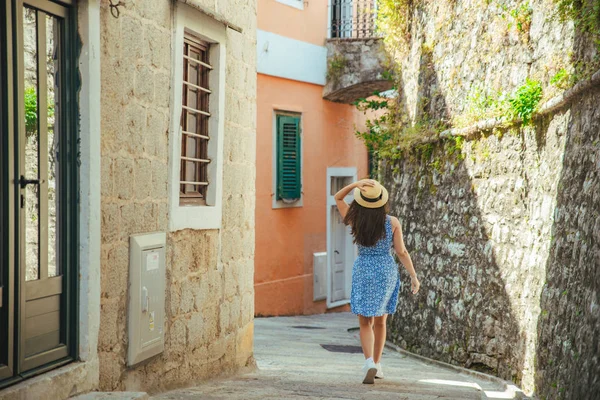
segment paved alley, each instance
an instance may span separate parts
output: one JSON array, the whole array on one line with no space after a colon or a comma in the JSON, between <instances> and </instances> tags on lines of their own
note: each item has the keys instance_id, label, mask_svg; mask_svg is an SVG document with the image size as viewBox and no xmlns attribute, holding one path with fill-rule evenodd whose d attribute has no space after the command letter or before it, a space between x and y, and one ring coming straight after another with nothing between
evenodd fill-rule
<instances>
[{"instance_id":1,"label":"paved alley","mask_svg":"<svg viewBox=\"0 0 600 400\"><path fill-rule=\"evenodd\" d=\"M362 385L362 372L363 358L357 332L352 329L358 326L356 317L349 313L294 317L266 318L255 320L255 355L259 370L253 373L232 378L207 382L199 386L166 393L151 398L155 400L198 399L245 399L382 399L501 399L514 398L514 392L501 383L486 380L448 368L432 365L389 349L385 350L383 360L385 379L376 381L375 385Z\"/></svg>"}]
</instances>

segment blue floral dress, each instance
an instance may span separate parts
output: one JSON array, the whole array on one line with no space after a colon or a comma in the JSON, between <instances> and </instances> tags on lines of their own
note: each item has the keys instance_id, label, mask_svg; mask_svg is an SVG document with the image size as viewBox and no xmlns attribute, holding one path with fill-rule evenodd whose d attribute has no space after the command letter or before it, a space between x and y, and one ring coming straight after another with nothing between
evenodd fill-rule
<instances>
[{"instance_id":1,"label":"blue floral dress","mask_svg":"<svg viewBox=\"0 0 600 400\"><path fill-rule=\"evenodd\" d=\"M353 313L368 317L392 314L396 311L400 286L398 267L391 253L393 242L393 230L390 217L386 215L386 221L385 225L386 235L373 246L369 247L358 245L358 256L353 266L351 298L351 309Z\"/></svg>"}]
</instances>

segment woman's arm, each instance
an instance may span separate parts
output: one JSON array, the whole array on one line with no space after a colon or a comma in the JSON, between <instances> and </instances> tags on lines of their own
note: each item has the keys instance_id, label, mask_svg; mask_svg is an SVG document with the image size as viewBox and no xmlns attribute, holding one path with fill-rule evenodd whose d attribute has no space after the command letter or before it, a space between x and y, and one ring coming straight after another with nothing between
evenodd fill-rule
<instances>
[{"instance_id":1,"label":"woman's arm","mask_svg":"<svg viewBox=\"0 0 600 400\"><path fill-rule=\"evenodd\" d=\"M364 187L370 186L374 186L374 181L369 179L365 179L353 183L343 188L339 191L334 196L338 210L344 219L349 209L349 205L343 200L350 192L356 188L358 188L362 191Z\"/></svg>"},{"instance_id":2,"label":"woman's arm","mask_svg":"<svg viewBox=\"0 0 600 400\"><path fill-rule=\"evenodd\" d=\"M396 217L392 217L393 235L393 239L394 249L398 257L406 269L409 273L411 277L411 289L414 295L418 292L420 287L420 283L417 278L416 274L410 255L407 250L404 243L403 238L401 225L399 221Z\"/></svg>"}]
</instances>

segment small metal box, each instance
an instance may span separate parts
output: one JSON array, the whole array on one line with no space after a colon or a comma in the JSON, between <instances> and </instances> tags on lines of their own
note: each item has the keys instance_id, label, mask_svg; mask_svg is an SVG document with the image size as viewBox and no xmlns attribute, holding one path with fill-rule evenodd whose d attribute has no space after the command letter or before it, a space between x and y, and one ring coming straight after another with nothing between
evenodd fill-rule
<instances>
[{"instance_id":1,"label":"small metal box","mask_svg":"<svg viewBox=\"0 0 600 400\"><path fill-rule=\"evenodd\" d=\"M128 365L131 366L158 354L164 351L165 288L165 257L166 233L150 233L152 234L134 235L130 237L129 293L128 312L128 334L129 338L128 355Z\"/></svg>"},{"instance_id":2,"label":"small metal box","mask_svg":"<svg viewBox=\"0 0 600 400\"><path fill-rule=\"evenodd\" d=\"M319 253L313 253L313 301L325 300L327 296L327 281L326 277L327 269L327 252L321 252Z\"/></svg>"}]
</instances>

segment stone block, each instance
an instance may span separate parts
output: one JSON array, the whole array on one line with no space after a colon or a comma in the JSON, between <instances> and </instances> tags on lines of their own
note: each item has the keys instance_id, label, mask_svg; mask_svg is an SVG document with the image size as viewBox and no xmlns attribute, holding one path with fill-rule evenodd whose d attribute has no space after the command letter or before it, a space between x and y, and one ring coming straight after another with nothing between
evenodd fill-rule
<instances>
[{"instance_id":1,"label":"stone block","mask_svg":"<svg viewBox=\"0 0 600 400\"><path fill-rule=\"evenodd\" d=\"M205 322L202 331L203 342L209 345L217 340L222 334L220 331L219 313L218 300L215 303L208 305L205 304L201 312L203 316ZM210 347L209 352L210 354Z\"/></svg>"},{"instance_id":2,"label":"stone block","mask_svg":"<svg viewBox=\"0 0 600 400\"><path fill-rule=\"evenodd\" d=\"M106 155L101 158L101 196L106 197L113 197L113 184L112 163L112 159Z\"/></svg>"},{"instance_id":3,"label":"stone block","mask_svg":"<svg viewBox=\"0 0 600 400\"><path fill-rule=\"evenodd\" d=\"M219 310L219 314L220 334L222 335L227 334L231 332L230 311L231 304L227 301L220 302Z\"/></svg>"},{"instance_id":4,"label":"stone block","mask_svg":"<svg viewBox=\"0 0 600 400\"><path fill-rule=\"evenodd\" d=\"M154 103L155 106L168 110L170 105L171 85L171 78L168 72L156 72L153 79L154 83L155 92Z\"/></svg>"},{"instance_id":5,"label":"stone block","mask_svg":"<svg viewBox=\"0 0 600 400\"><path fill-rule=\"evenodd\" d=\"M189 313L194 311L195 303L195 296L199 288L199 282L197 278L189 278L182 281L180 285L181 287L181 300L180 304L179 313Z\"/></svg>"},{"instance_id":6,"label":"stone block","mask_svg":"<svg viewBox=\"0 0 600 400\"><path fill-rule=\"evenodd\" d=\"M142 155L144 148L144 137L146 126L147 113L146 108L136 102L130 102L125 107L125 123L126 129L120 130L118 138L118 145L123 148L136 157Z\"/></svg>"},{"instance_id":7,"label":"stone block","mask_svg":"<svg viewBox=\"0 0 600 400\"><path fill-rule=\"evenodd\" d=\"M239 294L239 281L238 268L242 261L237 261L228 264L226 268L223 268L224 282L223 288L224 292L224 297L226 300L230 300ZM243 245L238 244L239 248Z\"/></svg>"},{"instance_id":8,"label":"stone block","mask_svg":"<svg viewBox=\"0 0 600 400\"><path fill-rule=\"evenodd\" d=\"M137 201L134 205L134 222L132 232L129 234L146 233L151 232L156 230L157 222L156 217L154 214L154 204L149 202L143 203L137 203Z\"/></svg>"},{"instance_id":9,"label":"stone block","mask_svg":"<svg viewBox=\"0 0 600 400\"><path fill-rule=\"evenodd\" d=\"M114 171L113 171L115 182L116 193L120 200L129 200L133 198L133 185L134 181L133 168L134 163L131 159L119 157L115 159L114 166Z\"/></svg>"},{"instance_id":10,"label":"stone block","mask_svg":"<svg viewBox=\"0 0 600 400\"><path fill-rule=\"evenodd\" d=\"M129 244L129 236L135 229L134 207L134 203L127 203L120 206L120 219L121 223L120 230L120 240L125 243Z\"/></svg>"},{"instance_id":11,"label":"stone block","mask_svg":"<svg viewBox=\"0 0 600 400\"><path fill-rule=\"evenodd\" d=\"M138 65L135 72L134 95L136 98L146 103L153 103L155 99L154 95L155 86L154 88L155 80L155 75L153 70L149 67L145 65Z\"/></svg>"},{"instance_id":12,"label":"stone block","mask_svg":"<svg viewBox=\"0 0 600 400\"><path fill-rule=\"evenodd\" d=\"M172 38L171 31L157 28L154 24L146 23L144 26L144 59L151 62L154 67L159 68L170 69L171 65L171 48Z\"/></svg>"},{"instance_id":13,"label":"stone block","mask_svg":"<svg viewBox=\"0 0 600 400\"><path fill-rule=\"evenodd\" d=\"M143 200L150 196L152 192L153 187L150 183L152 182L152 176L151 161L147 159L138 159L135 161L134 178L134 196L136 200Z\"/></svg>"},{"instance_id":14,"label":"stone block","mask_svg":"<svg viewBox=\"0 0 600 400\"><path fill-rule=\"evenodd\" d=\"M167 279L168 286L166 298L166 309L167 319L177 316L179 314L180 302L180 286L179 282L174 281L171 279Z\"/></svg>"},{"instance_id":15,"label":"stone block","mask_svg":"<svg viewBox=\"0 0 600 400\"><path fill-rule=\"evenodd\" d=\"M222 336L211 342L208 346L208 355L210 360L214 361L218 360L226 354L227 345L227 341L226 337Z\"/></svg>"},{"instance_id":16,"label":"stone block","mask_svg":"<svg viewBox=\"0 0 600 400\"><path fill-rule=\"evenodd\" d=\"M165 346L166 356L169 357L170 355L179 356L186 352L187 340L187 332L185 320L182 318L176 318L170 325L169 329L165 338Z\"/></svg>"},{"instance_id":17,"label":"stone block","mask_svg":"<svg viewBox=\"0 0 600 400\"><path fill-rule=\"evenodd\" d=\"M145 1L136 1L136 12L145 19L154 23L163 28L169 29L171 26L172 6L172 2L168 0L147 0Z\"/></svg>"},{"instance_id":18,"label":"stone block","mask_svg":"<svg viewBox=\"0 0 600 400\"><path fill-rule=\"evenodd\" d=\"M156 218L157 222L157 231L168 231L168 203L153 203L153 212Z\"/></svg>"},{"instance_id":19,"label":"stone block","mask_svg":"<svg viewBox=\"0 0 600 400\"><path fill-rule=\"evenodd\" d=\"M190 317L187 325L188 333L189 348L193 350L201 348L206 344L203 341L203 328L205 321L201 313L193 313Z\"/></svg>"},{"instance_id":20,"label":"stone block","mask_svg":"<svg viewBox=\"0 0 600 400\"><path fill-rule=\"evenodd\" d=\"M98 340L99 351L112 351L119 341L117 334L123 328L118 325L120 321L125 320L120 315L124 310L120 309L118 301L110 300L102 303L100 309L100 326ZM108 268L107 266L103 266L103 268Z\"/></svg>"},{"instance_id":21,"label":"stone block","mask_svg":"<svg viewBox=\"0 0 600 400\"><path fill-rule=\"evenodd\" d=\"M113 203L107 203L103 203L101 208L102 220L101 230L102 232L102 243L111 243L117 241L119 238L119 227L120 221L119 214L119 210L117 205Z\"/></svg>"},{"instance_id":22,"label":"stone block","mask_svg":"<svg viewBox=\"0 0 600 400\"><path fill-rule=\"evenodd\" d=\"M144 29L141 20L130 15L121 15L121 37L120 44L122 47L122 57L135 65L143 57L144 43Z\"/></svg>"},{"instance_id":23,"label":"stone block","mask_svg":"<svg viewBox=\"0 0 600 400\"><path fill-rule=\"evenodd\" d=\"M253 354L254 322L249 322L237 331L236 338L236 355L237 361L239 366L244 366L247 361Z\"/></svg>"},{"instance_id":24,"label":"stone block","mask_svg":"<svg viewBox=\"0 0 600 400\"><path fill-rule=\"evenodd\" d=\"M149 169L152 173L152 180L148 179L147 184L151 184L151 192L153 200L166 200L168 191L168 181L169 169L167 164L163 162L157 160L153 160Z\"/></svg>"},{"instance_id":25,"label":"stone block","mask_svg":"<svg viewBox=\"0 0 600 400\"><path fill-rule=\"evenodd\" d=\"M125 368L124 361L119 354L103 351L98 351L99 365L99 389L112 391L118 389L121 375Z\"/></svg>"},{"instance_id":26,"label":"stone block","mask_svg":"<svg viewBox=\"0 0 600 400\"><path fill-rule=\"evenodd\" d=\"M145 141L145 151L150 155L155 156L166 161L168 152L167 144L168 130L168 124L167 119L162 112L154 108L149 108L147 114L146 134Z\"/></svg>"},{"instance_id":27,"label":"stone block","mask_svg":"<svg viewBox=\"0 0 600 400\"><path fill-rule=\"evenodd\" d=\"M102 264L101 275L101 290L103 298L113 299L125 296L127 289L128 281L129 259L129 253L127 244L119 244L107 250L107 260Z\"/></svg>"}]
</instances>

